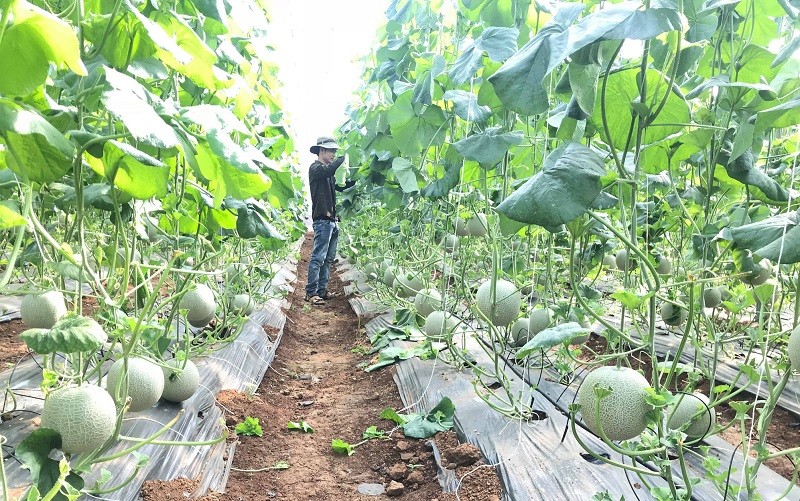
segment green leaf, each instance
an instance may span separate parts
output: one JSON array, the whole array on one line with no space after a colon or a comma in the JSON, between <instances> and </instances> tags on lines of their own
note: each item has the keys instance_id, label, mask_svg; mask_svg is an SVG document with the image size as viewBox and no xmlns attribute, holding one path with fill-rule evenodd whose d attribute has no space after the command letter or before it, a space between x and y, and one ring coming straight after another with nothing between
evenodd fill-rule
<instances>
[{"instance_id":1,"label":"green leaf","mask_svg":"<svg viewBox=\"0 0 800 501\"><path fill-rule=\"evenodd\" d=\"M110 113L124 124L134 138L157 148L170 148L175 147L180 144L173 128L164 121L155 109L165 110L166 106L161 100L149 92L134 79L111 68L104 68L107 83L110 88L103 93L102 100Z\"/></svg>"},{"instance_id":2,"label":"green leaf","mask_svg":"<svg viewBox=\"0 0 800 501\"><path fill-rule=\"evenodd\" d=\"M56 431L46 428L40 428L35 430L18 444L14 452L16 458L22 462L22 466L30 471L31 480L35 489L42 493L48 493L60 480L60 462L49 457L50 451L54 449L60 449L62 442L61 437ZM66 478L67 483L79 490L84 487L83 477L71 471ZM59 493L53 500L66 501L67 497Z\"/></svg>"},{"instance_id":3,"label":"green leaf","mask_svg":"<svg viewBox=\"0 0 800 501\"><path fill-rule=\"evenodd\" d=\"M483 54L485 51L491 60L497 62L503 62L513 55L517 49L517 39L520 31L516 28L500 27L487 27L476 40L464 47L459 57L454 64L449 76L453 84L460 85L472 78L481 66Z\"/></svg>"},{"instance_id":4,"label":"green leaf","mask_svg":"<svg viewBox=\"0 0 800 501\"><path fill-rule=\"evenodd\" d=\"M333 439L331 443L331 447L335 453L344 454L348 456L352 456L355 452L355 448L350 444L340 439Z\"/></svg>"},{"instance_id":5,"label":"green leaf","mask_svg":"<svg viewBox=\"0 0 800 501\"><path fill-rule=\"evenodd\" d=\"M376 426L372 425L365 430L362 435L362 439L370 439L387 438L386 432L382 430L378 430Z\"/></svg>"},{"instance_id":6,"label":"green leaf","mask_svg":"<svg viewBox=\"0 0 800 501\"><path fill-rule=\"evenodd\" d=\"M454 109L454 113L461 118L469 122L482 123L486 122L492 114L491 109L487 106L480 106L476 95L466 91L460 90L448 90L443 94L443 99L448 100L453 102Z\"/></svg>"},{"instance_id":7,"label":"green leaf","mask_svg":"<svg viewBox=\"0 0 800 501\"><path fill-rule=\"evenodd\" d=\"M399 425L401 425L407 422L407 418L402 415L398 413L392 408L386 408L380 413L380 418L390 420L394 422Z\"/></svg>"},{"instance_id":8,"label":"green leaf","mask_svg":"<svg viewBox=\"0 0 800 501\"><path fill-rule=\"evenodd\" d=\"M535 175L499 204L497 210L511 219L528 224L535 224L547 228L552 228L569 222L586 212L592 205L600 193L602 187L600 179L605 173L604 163L601 157L590 149L577 143L568 143L552 151L545 160L543 170Z\"/></svg>"},{"instance_id":9,"label":"green leaf","mask_svg":"<svg viewBox=\"0 0 800 501\"><path fill-rule=\"evenodd\" d=\"M303 420L298 422L292 421L287 422L287 428L290 430L297 430L301 431L305 433L314 433L314 428L305 421Z\"/></svg>"},{"instance_id":10,"label":"green leaf","mask_svg":"<svg viewBox=\"0 0 800 501\"><path fill-rule=\"evenodd\" d=\"M419 191L416 174L412 163L407 159L400 157L395 157L392 162L392 169L404 193L411 193Z\"/></svg>"},{"instance_id":11,"label":"green leaf","mask_svg":"<svg viewBox=\"0 0 800 501\"><path fill-rule=\"evenodd\" d=\"M752 250L754 254L778 263L789 264L800 262L800 228L798 224L800 220L800 212L789 215L781 214L761 221L727 229L723 234L730 237L739 247Z\"/></svg>"},{"instance_id":12,"label":"green leaf","mask_svg":"<svg viewBox=\"0 0 800 501\"><path fill-rule=\"evenodd\" d=\"M108 336L99 324L91 318L73 315L67 315L55 323L51 329L28 329L20 334L20 338L35 352L41 354L58 353L78 353L93 352L108 340Z\"/></svg>"},{"instance_id":13,"label":"green leaf","mask_svg":"<svg viewBox=\"0 0 800 501\"><path fill-rule=\"evenodd\" d=\"M501 68L488 78L497 96L506 108L523 115L535 115L545 112L549 107L548 95L543 83L551 58L558 59L563 58L563 49L550 40L551 31L544 29L503 64Z\"/></svg>"},{"instance_id":14,"label":"green leaf","mask_svg":"<svg viewBox=\"0 0 800 501\"><path fill-rule=\"evenodd\" d=\"M259 423L259 419L249 416L247 416L244 421L236 425L235 432L240 435L255 436L263 436L263 430Z\"/></svg>"},{"instance_id":15,"label":"green leaf","mask_svg":"<svg viewBox=\"0 0 800 501\"><path fill-rule=\"evenodd\" d=\"M58 180L71 168L75 149L73 145L64 135L38 114L22 107L12 101L0 98L0 137L5 143L7 150L5 156L7 166L22 179L39 183L47 183Z\"/></svg>"},{"instance_id":16,"label":"green leaf","mask_svg":"<svg viewBox=\"0 0 800 501\"><path fill-rule=\"evenodd\" d=\"M731 178L744 184L750 185L759 188L768 199L776 201L787 201L789 197L788 191L781 186L778 182L770 177L760 169L755 166L755 158L752 148L749 148L738 157L732 161L728 161L723 152L718 157L718 161L722 162L728 175Z\"/></svg>"},{"instance_id":17,"label":"green leaf","mask_svg":"<svg viewBox=\"0 0 800 501\"><path fill-rule=\"evenodd\" d=\"M476 161L485 168L491 168L501 161L510 148L523 142L525 136L521 131L503 132L501 126L489 128L482 132L471 135L453 144L456 150L466 159Z\"/></svg>"},{"instance_id":18,"label":"green leaf","mask_svg":"<svg viewBox=\"0 0 800 501\"><path fill-rule=\"evenodd\" d=\"M51 62L58 68L68 68L78 75L87 76L87 71L81 60L78 41L72 26L50 13L22 0L14 0L11 6L12 22L6 29L0 42L0 94L23 96L30 94L38 87L45 83Z\"/></svg>"},{"instance_id":19,"label":"green leaf","mask_svg":"<svg viewBox=\"0 0 800 501\"><path fill-rule=\"evenodd\" d=\"M441 55L434 56L433 64L430 70L424 72L417 80L414 86L412 97L412 102L428 105L432 103L434 92L434 84L435 78L443 72L446 62Z\"/></svg>"},{"instance_id":20,"label":"green leaf","mask_svg":"<svg viewBox=\"0 0 800 501\"><path fill-rule=\"evenodd\" d=\"M233 84L233 80L221 80L218 75L224 75L224 73L215 70L214 66L217 61L217 57L213 50L209 47L205 43L186 22L174 15L162 12L155 16L155 21L161 26L168 37L182 50L190 56L187 62L173 55L174 48L162 46L158 53L163 62L187 77L197 85L211 91L215 91L229 87Z\"/></svg>"},{"instance_id":21,"label":"green leaf","mask_svg":"<svg viewBox=\"0 0 800 501\"><path fill-rule=\"evenodd\" d=\"M590 330L580 326L578 322L566 322L543 330L536 335L517 351L516 358L521 360L533 353L544 349L546 350L555 346L569 342L573 338L587 334Z\"/></svg>"},{"instance_id":22,"label":"green leaf","mask_svg":"<svg viewBox=\"0 0 800 501\"><path fill-rule=\"evenodd\" d=\"M417 157L424 150L432 146L439 146L444 142L446 117L441 109L435 105L425 106L413 105L411 101L411 93L405 93L397 98L396 102L387 110L387 117L394 140L401 154L410 157Z\"/></svg>"},{"instance_id":23,"label":"green leaf","mask_svg":"<svg viewBox=\"0 0 800 501\"><path fill-rule=\"evenodd\" d=\"M241 209L237 211L236 230L240 237L245 238L254 238L258 236L265 238L273 238L282 241L286 238L272 225L265 220L263 210L258 209L252 204L248 204L247 208L243 210Z\"/></svg>"},{"instance_id":24,"label":"green leaf","mask_svg":"<svg viewBox=\"0 0 800 501\"><path fill-rule=\"evenodd\" d=\"M460 164L446 162L444 175L440 178L433 180L426 186L422 190L420 194L424 197L433 198L440 198L444 197L454 188L458 185L460 177Z\"/></svg>"},{"instance_id":25,"label":"green leaf","mask_svg":"<svg viewBox=\"0 0 800 501\"><path fill-rule=\"evenodd\" d=\"M405 436L415 438L429 438L441 431L445 431L452 429L455 410L455 407L452 402L448 397L444 397L433 409L425 415L419 415L402 425Z\"/></svg>"},{"instance_id":26,"label":"green leaf","mask_svg":"<svg viewBox=\"0 0 800 501\"><path fill-rule=\"evenodd\" d=\"M94 171L105 177L124 193L136 199L144 200L154 197L162 197L167 194L169 177L169 168L158 160L128 144L111 140L104 144L102 162L86 157L87 161Z\"/></svg>"},{"instance_id":27,"label":"green leaf","mask_svg":"<svg viewBox=\"0 0 800 501\"><path fill-rule=\"evenodd\" d=\"M262 171L249 172L236 167L230 163L226 157L218 155L208 143L200 142L197 147L198 176L208 180L208 185L213 197L213 204L215 208L220 208L226 196L241 200L252 198L259 198L272 187L269 179ZM227 153L223 150L223 155Z\"/></svg>"},{"instance_id":28,"label":"green leaf","mask_svg":"<svg viewBox=\"0 0 800 501\"><path fill-rule=\"evenodd\" d=\"M0 201L0 231L9 229L18 226L22 226L26 224L26 220L17 210L17 209L11 201L5 200L7 201Z\"/></svg>"},{"instance_id":29,"label":"green leaf","mask_svg":"<svg viewBox=\"0 0 800 501\"><path fill-rule=\"evenodd\" d=\"M652 295L652 293L648 293L644 295L639 294L626 290L622 290L612 293L610 297L619 301L625 307L632 310L640 308Z\"/></svg>"}]
</instances>

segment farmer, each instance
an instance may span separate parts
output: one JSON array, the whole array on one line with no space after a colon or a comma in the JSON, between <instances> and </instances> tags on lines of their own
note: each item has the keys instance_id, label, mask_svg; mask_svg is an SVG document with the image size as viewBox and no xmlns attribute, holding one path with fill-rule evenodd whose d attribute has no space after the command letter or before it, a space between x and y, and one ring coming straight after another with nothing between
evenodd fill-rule
<instances>
[{"instance_id":1,"label":"farmer","mask_svg":"<svg viewBox=\"0 0 800 501\"><path fill-rule=\"evenodd\" d=\"M336 171L344 161L344 156L334 157L339 147L332 137L318 137L315 145L310 148L311 153L317 155L317 159L309 168L309 182L312 204L312 214L314 237L313 249L309 263L305 300L315 305L325 304L325 300L335 297L339 293L328 290L330 266L335 259L339 232L337 225L339 219L336 213L336 199L335 192L349 188L355 182L347 182L344 187L336 186L334 178Z\"/></svg>"}]
</instances>

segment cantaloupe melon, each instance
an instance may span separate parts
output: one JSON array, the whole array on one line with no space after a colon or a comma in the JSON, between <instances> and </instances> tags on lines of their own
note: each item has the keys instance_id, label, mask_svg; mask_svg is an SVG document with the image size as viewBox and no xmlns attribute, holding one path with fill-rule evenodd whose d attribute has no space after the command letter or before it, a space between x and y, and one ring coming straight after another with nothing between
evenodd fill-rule
<instances>
[{"instance_id":1,"label":"cantaloupe melon","mask_svg":"<svg viewBox=\"0 0 800 501\"><path fill-rule=\"evenodd\" d=\"M659 256L656 260L657 265L656 268L658 274L664 276L670 275L672 271L672 265L670 261L667 257L663 256Z\"/></svg>"},{"instance_id":2,"label":"cantaloupe melon","mask_svg":"<svg viewBox=\"0 0 800 501\"><path fill-rule=\"evenodd\" d=\"M129 411L137 412L151 407L157 403L164 390L164 381L163 372L159 366L143 358L131 357L128 361L128 396L131 400ZM120 358L111 366L107 375L107 388L109 393L113 395L116 391L118 383L121 380L124 360ZM122 382L120 382L120 395L123 394Z\"/></svg>"},{"instance_id":3,"label":"cantaloupe melon","mask_svg":"<svg viewBox=\"0 0 800 501\"><path fill-rule=\"evenodd\" d=\"M529 325L528 329L532 337L537 335L540 332L550 326L553 320L553 312L548 308L537 308L532 310L529 319Z\"/></svg>"},{"instance_id":4,"label":"cantaloupe melon","mask_svg":"<svg viewBox=\"0 0 800 501\"><path fill-rule=\"evenodd\" d=\"M615 257L615 263L617 268L625 272L632 270L636 267L636 260L630 257L627 249L623 249L618 251Z\"/></svg>"},{"instance_id":5,"label":"cantaloupe melon","mask_svg":"<svg viewBox=\"0 0 800 501\"><path fill-rule=\"evenodd\" d=\"M705 308L714 308L721 304L722 300L722 292L719 287L706 287L703 292L703 300Z\"/></svg>"},{"instance_id":6,"label":"cantaloupe melon","mask_svg":"<svg viewBox=\"0 0 800 501\"><path fill-rule=\"evenodd\" d=\"M488 232L488 224L487 219L485 215L481 213L475 215L468 220L466 224L466 230L469 236L480 237L485 236Z\"/></svg>"},{"instance_id":7,"label":"cantaloupe melon","mask_svg":"<svg viewBox=\"0 0 800 501\"><path fill-rule=\"evenodd\" d=\"M190 324L196 327L201 327L209 323L213 318L216 307L216 302L213 291L206 284L198 284L195 288L184 295L180 302L179 307L187 310L186 317Z\"/></svg>"},{"instance_id":8,"label":"cantaloupe melon","mask_svg":"<svg viewBox=\"0 0 800 501\"><path fill-rule=\"evenodd\" d=\"M405 272L397 276L394 283L394 288L398 291L398 295L405 297L414 297L420 290L424 288L424 283L421 273Z\"/></svg>"},{"instance_id":9,"label":"cantaloupe melon","mask_svg":"<svg viewBox=\"0 0 800 501\"><path fill-rule=\"evenodd\" d=\"M167 367L162 367L164 379L164 386L162 397L166 400L173 402L181 402L187 400L195 393L199 386L200 379L199 372L195 364L190 360L186 360L185 365L181 371L182 362L174 359L166 362Z\"/></svg>"},{"instance_id":10,"label":"cantaloupe melon","mask_svg":"<svg viewBox=\"0 0 800 501\"><path fill-rule=\"evenodd\" d=\"M787 348L787 351L792 369L796 371L800 371L800 324L794 328L789 337Z\"/></svg>"},{"instance_id":11,"label":"cantaloupe melon","mask_svg":"<svg viewBox=\"0 0 800 501\"><path fill-rule=\"evenodd\" d=\"M647 425L647 414L652 408L646 401L646 389L650 386L647 380L637 371L624 367L604 366L594 370L587 375L578 391L578 401L584 424L600 437L600 427L610 440L620 441L632 439L642 433ZM596 408L597 398L595 391L596 386L611 389L611 393L600 400L598 413Z\"/></svg>"},{"instance_id":12,"label":"cantaloupe melon","mask_svg":"<svg viewBox=\"0 0 800 501\"><path fill-rule=\"evenodd\" d=\"M50 393L45 400L41 417L41 427L57 431L61 435L62 443L61 450L66 453L75 454L86 453L94 451L103 445L113 434L116 424L117 412L113 399L106 390L95 385L86 384L79 386L71 386L59 389Z\"/></svg>"},{"instance_id":13,"label":"cantaloupe melon","mask_svg":"<svg viewBox=\"0 0 800 501\"><path fill-rule=\"evenodd\" d=\"M231 299L231 309L234 314L244 315L247 316L252 314L255 308L255 304L250 295L245 293L237 294ZM202 325L206 325L209 321Z\"/></svg>"},{"instance_id":14,"label":"cantaloupe melon","mask_svg":"<svg viewBox=\"0 0 800 501\"><path fill-rule=\"evenodd\" d=\"M415 295L414 304L417 311L422 317L426 317L436 310L442 308L442 298L438 291L434 289L422 289Z\"/></svg>"},{"instance_id":15,"label":"cantaloupe melon","mask_svg":"<svg viewBox=\"0 0 800 501\"><path fill-rule=\"evenodd\" d=\"M423 329L425 336L433 340L440 341L450 339L458 324L457 320L451 313L440 310L436 310L427 316Z\"/></svg>"},{"instance_id":16,"label":"cantaloupe melon","mask_svg":"<svg viewBox=\"0 0 800 501\"><path fill-rule=\"evenodd\" d=\"M530 317L522 317L515 320L511 327L510 341L512 345L518 347L522 346L526 343L533 337L529 331Z\"/></svg>"},{"instance_id":17,"label":"cantaloupe melon","mask_svg":"<svg viewBox=\"0 0 800 501\"><path fill-rule=\"evenodd\" d=\"M684 431L689 439L698 440L703 438L708 435L716 421L716 416L715 409L707 407L709 400L703 393L695 393L689 394L683 393L675 396L677 402L668 415L667 426L670 429L679 429L685 424L691 422Z\"/></svg>"},{"instance_id":18,"label":"cantaloupe melon","mask_svg":"<svg viewBox=\"0 0 800 501\"><path fill-rule=\"evenodd\" d=\"M50 329L62 317L67 313L66 302L63 294L60 291L54 290L41 293L27 295L23 297L20 307L21 320L30 328L37 328Z\"/></svg>"},{"instance_id":19,"label":"cantaloupe melon","mask_svg":"<svg viewBox=\"0 0 800 501\"><path fill-rule=\"evenodd\" d=\"M454 230L456 236L465 236L469 235L469 231L467 230L467 226L465 221L461 217L457 216L454 221Z\"/></svg>"},{"instance_id":20,"label":"cantaloupe melon","mask_svg":"<svg viewBox=\"0 0 800 501\"><path fill-rule=\"evenodd\" d=\"M446 252L451 253L455 252L458 248L459 242L458 236L452 234L448 234L443 238L443 242L442 244Z\"/></svg>"},{"instance_id":21,"label":"cantaloupe melon","mask_svg":"<svg viewBox=\"0 0 800 501\"><path fill-rule=\"evenodd\" d=\"M521 303L522 297L521 293L513 283L499 278L495 283L495 294L492 298L492 280L488 280L484 282L478 287L477 294L477 308L496 326L507 326L517 318Z\"/></svg>"},{"instance_id":22,"label":"cantaloupe melon","mask_svg":"<svg viewBox=\"0 0 800 501\"><path fill-rule=\"evenodd\" d=\"M660 312L662 319L666 325L673 326L679 326L685 324L688 319L688 311L671 302L665 302L662 306Z\"/></svg>"},{"instance_id":23,"label":"cantaloupe melon","mask_svg":"<svg viewBox=\"0 0 800 501\"><path fill-rule=\"evenodd\" d=\"M741 281L752 286L756 286L764 284L772 275L773 271L771 262L767 259L762 259L757 265L761 268L757 271L754 271L741 277Z\"/></svg>"}]
</instances>

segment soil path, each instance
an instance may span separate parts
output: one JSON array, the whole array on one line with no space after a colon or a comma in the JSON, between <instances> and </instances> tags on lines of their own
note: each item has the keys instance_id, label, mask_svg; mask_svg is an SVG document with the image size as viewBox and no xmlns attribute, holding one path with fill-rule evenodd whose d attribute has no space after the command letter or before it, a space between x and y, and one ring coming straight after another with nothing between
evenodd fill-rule
<instances>
[{"instance_id":1,"label":"soil path","mask_svg":"<svg viewBox=\"0 0 800 501\"><path fill-rule=\"evenodd\" d=\"M426 441L406 438L396 429L389 438L364 441L361 434L370 426L389 433L395 423L378 417L386 407L401 410L403 406L393 379L393 366L367 374L362 368L370 360L364 353L368 346L364 330L343 294L321 306L312 306L303 300L307 266L313 235L309 234L302 248L295 290L288 299L291 303L283 336L271 367L253 396L225 390L217 396L231 431L248 416L258 418L263 430L263 437L238 435L232 468L225 494L210 494L207 499L257 501L278 499L293 500L338 500L389 499L389 495L403 499L444 501L457 499L455 494L443 494L436 477L436 467L431 446ZM458 499L481 501L499 500L500 488L496 473L490 468L482 468L466 477L459 490ZM148 482L141 492L145 500L179 499L192 485L182 482ZM459 446L452 433L437 435L437 444L445 456L461 460L465 447L473 449L472 462L481 455L471 446ZM351 456L335 453L330 446L335 438L354 444L362 442ZM308 423L314 429L313 433L288 430L288 421ZM378 490L388 489L381 495L360 494L364 484L379 484ZM330 290L342 293L342 285L333 272ZM455 469L459 477L483 462L481 461Z\"/></svg>"}]
</instances>

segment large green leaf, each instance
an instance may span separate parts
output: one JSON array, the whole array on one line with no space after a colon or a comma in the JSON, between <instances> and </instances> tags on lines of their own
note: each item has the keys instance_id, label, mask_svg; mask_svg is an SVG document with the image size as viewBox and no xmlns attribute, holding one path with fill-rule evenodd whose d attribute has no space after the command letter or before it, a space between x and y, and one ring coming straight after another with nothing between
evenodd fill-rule
<instances>
[{"instance_id":1,"label":"large green leaf","mask_svg":"<svg viewBox=\"0 0 800 501\"><path fill-rule=\"evenodd\" d=\"M650 122L644 133L643 144L652 144L682 130L682 124L689 124L690 114L687 102L674 91L662 74L655 70L647 70L648 101L646 106L642 107L640 102L640 92L638 79L639 69L630 69L617 72L609 75L606 86L605 101L606 114L605 118L609 131L610 137L606 137L605 130L602 125L602 89L598 89L598 94L592 119L606 142L612 143L618 150L631 149L636 145L633 141L629 141L631 124L637 114ZM650 114L654 112L666 93L668 93L665 105L656 118L652 119Z\"/></svg>"},{"instance_id":2,"label":"large green leaf","mask_svg":"<svg viewBox=\"0 0 800 501\"><path fill-rule=\"evenodd\" d=\"M0 42L0 94L25 96L33 92L35 88L45 83L51 62L58 68L68 68L79 75L86 75L87 71L81 60L77 38L71 26L54 15L22 0L13 0L11 7L13 22L6 29Z\"/></svg>"},{"instance_id":3,"label":"large green leaf","mask_svg":"<svg viewBox=\"0 0 800 501\"><path fill-rule=\"evenodd\" d=\"M450 398L444 397L437 405L426 414L416 415L402 425L404 436L421 439L431 437L441 431L446 431L453 428L454 422L455 407Z\"/></svg>"},{"instance_id":4,"label":"large green leaf","mask_svg":"<svg viewBox=\"0 0 800 501\"><path fill-rule=\"evenodd\" d=\"M521 131L503 132L500 126L487 129L483 132L471 135L453 144L457 151L466 159L476 161L486 168L491 168L501 161L510 148L523 142L525 136Z\"/></svg>"},{"instance_id":5,"label":"large green leaf","mask_svg":"<svg viewBox=\"0 0 800 501\"><path fill-rule=\"evenodd\" d=\"M136 64L161 65L153 57L156 52L156 46L148 36L145 28L136 16L129 12L122 12L112 18L110 13L100 14L87 11L84 33L85 39L101 47L101 53L111 67L122 70L129 69L132 73Z\"/></svg>"},{"instance_id":6,"label":"large green leaf","mask_svg":"<svg viewBox=\"0 0 800 501\"><path fill-rule=\"evenodd\" d=\"M395 157L392 162L392 168L403 192L410 193L419 191L416 174L412 163L407 159L400 157Z\"/></svg>"},{"instance_id":7,"label":"large green leaf","mask_svg":"<svg viewBox=\"0 0 800 501\"><path fill-rule=\"evenodd\" d=\"M422 151L432 146L439 146L444 142L446 118L439 106L432 105L428 106L414 105L411 101L411 93L405 93L397 98L397 100L387 112L387 117L392 135L399 150L405 156L414 157L419 156Z\"/></svg>"},{"instance_id":8,"label":"large green leaf","mask_svg":"<svg viewBox=\"0 0 800 501\"><path fill-rule=\"evenodd\" d=\"M787 201L789 198L789 192L784 188L774 179L773 179L755 165L755 160L752 148L748 148L739 156L731 161L724 150L718 157L718 162L723 164L728 175L733 179L747 185L754 186L760 189L768 199L776 201Z\"/></svg>"},{"instance_id":9,"label":"large green leaf","mask_svg":"<svg viewBox=\"0 0 800 501\"><path fill-rule=\"evenodd\" d=\"M432 104L434 93L434 81L444 70L446 62L442 56L436 55L433 59L433 63L430 69L424 72L417 81L414 86L412 98L412 102L428 105Z\"/></svg>"},{"instance_id":10,"label":"large green leaf","mask_svg":"<svg viewBox=\"0 0 800 501\"><path fill-rule=\"evenodd\" d=\"M29 329L20 334L20 338L34 351L39 354L60 353L78 353L93 352L109 339L100 325L93 319L81 316L67 315L55 323L51 329Z\"/></svg>"},{"instance_id":11,"label":"large green leaf","mask_svg":"<svg viewBox=\"0 0 800 501\"><path fill-rule=\"evenodd\" d=\"M533 353L543 349L546 350L555 346L568 342L578 336L586 335L589 331L576 322L567 322L543 330L537 334L516 352L516 359L523 359Z\"/></svg>"},{"instance_id":12,"label":"large green leaf","mask_svg":"<svg viewBox=\"0 0 800 501\"><path fill-rule=\"evenodd\" d=\"M516 12L524 8L526 9L531 0L520 2L513 0L459 0L459 11L472 21L482 20L487 26L513 26Z\"/></svg>"},{"instance_id":13,"label":"large green leaf","mask_svg":"<svg viewBox=\"0 0 800 501\"><path fill-rule=\"evenodd\" d=\"M241 201L251 197L258 198L272 187L270 180L260 169L255 172L246 172L233 166L224 158L216 154L208 143L202 142L197 146L197 159L200 176L208 181L208 187L213 195L213 206L218 209L227 195Z\"/></svg>"},{"instance_id":14,"label":"large green leaf","mask_svg":"<svg viewBox=\"0 0 800 501\"><path fill-rule=\"evenodd\" d=\"M105 71L106 80L110 89L104 92L102 99L109 112L122 122L136 139L158 148L171 148L178 145L178 140L172 127L165 122L153 107L164 109L165 105L162 101L148 91L134 79L107 67Z\"/></svg>"},{"instance_id":15,"label":"large green leaf","mask_svg":"<svg viewBox=\"0 0 800 501\"><path fill-rule=\"evenodd\" d=\"M798 224L800 220L800 213L797 212L789 215L781 214L762 221L731 228L725 230L725 235L730 237L738 246L751 250L754 254L772 261L787 264L800 262L800 228Z\"/></svg>"},{"instance_id":16,"label":"large green leaf","mask_svg":"<svg viewBox=\"0 0 800 501\"><path fill-rule=\"evenodd\" d=\"M84 157L95 172L105 177L124 193L134 198L143 200L155 197L162 197L167 194L169 175L169 168L158 160L127 144L116 141L109 141L104 144L102 161L86 156Z\"/></svg>"},{"instance_id":17,"label":"large green leaf","mask_svg":"<svg viewBox=\"0 0 800 501\"><path fill-rule=\"evenodd\" d=\"M480 106L476 95L464 90L448 90L443 94L443 99L453 101L453 110L456 115L465 120L470 122L485 123L492 114L491 109L486 106Z\"/></svg>"},{"instance_id":18,"label":"large green leaf","mask_svg":"<svg viewBox=\"0 0 800 501\"><path fill-rule=\"evenodd\" d=\"M605 173L603 160L597 153L578 143L567 143L554 150L545 160L543 170L535 175L498 205L497 210L511 219L528 224L535 224L547 228L553 228L571 221L586 212L594 203L602 189L600 179Z\"/></svg>"},{"instance_id":19,"label":"large green leaf","mask_svg":"<svg viewBox=\"0 0 800 501\"><path fill-rule=\"evenodd\" d=\"M11 101L0 98L0 138L5 142L7 150L5 157L7 166L22 179L40 183L46 183L58 180L70 169L75 151L73 144L39 114L28 110Z\"/></svg>"},{"instance_id":20,"label":"large green leaf","mask_svg":"<svg viewBox=\"0 0 800 501\"><path fill-rule=\"evenodd\" d=\"M449 74L451 81L456 85L460 85L473 77L482 64L483 53L486 52L491 60L497 62L504 62L516 52L519 33L518 28L489 27L483 31L479 37L473 42L464 47L461 54L454 64Z\"/></svg>"},{"instance_id":21,"label":"large green leaf","mask_svg":"<svg viewBox=\"0 0 800 501\"><path fill-rule=\"evenodd\" d=\"M754 134L759 135L766 130L772 128L784 128L800 124L800 98L796 98L759 112L749 120L754 121Z\"/></svg>"},{"instance_id":22,"label":"large green leaf","mask_svg":"<svg viewBox=\"0 0 800 501\"><path fill-rule=\"evenodd\" d=\"M39 428L33 431L18 444L14 451L14 455L22 464L23 468L29 470L33 486L41 493L47 493L59 482L60 474L59 460L50 459L50 452L54 449L60 449L62 445L62 439L58 432L47 428ZM66 478L67 482L78 491L84 487L84 479L76 473L70 472ZM69 498L60 493L53 498L54 501L65 501Z\"/></svg>"},{"instance_id":23,"label":"large green leaf","mask_svg":"<svg viewBox=\"0 0 800 501\"><path fill-rule=\"evenodd\" d=\"M423 197L436 198L440 198L445 196L454 188L458 185L460 172L460 163L452 163L446 162L443 175L441 178L435 179L422 189L421 194Z\"/></svg>"},{"instance_id":24,"label":"large green leaf","mask_svg":"<svg viewBox=\"0 0 800 501\"><path fill-rule=\"evenodd\" d=\"M254 238L258 236L265 238L273 238L279 240L285 240L285 237L271 224L266 220L266 216L263 209L252 203L248 203L246 207L238 210L238 214L236 224L236 230L240 237L245 238Z\"/></svg>"},{"instance_id":25,"label":"large green leaf","mask_svg":"<svg viewBox=\"0 0 800 501\"><path fill-rule=\"evenodd\" d=\"M0 201L0 230L6 230L18 226L26 225L26 219L18 212L18 208L12 205L11 201Z\"/></svg>"}]
</instances>

